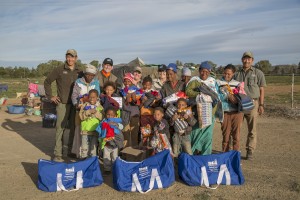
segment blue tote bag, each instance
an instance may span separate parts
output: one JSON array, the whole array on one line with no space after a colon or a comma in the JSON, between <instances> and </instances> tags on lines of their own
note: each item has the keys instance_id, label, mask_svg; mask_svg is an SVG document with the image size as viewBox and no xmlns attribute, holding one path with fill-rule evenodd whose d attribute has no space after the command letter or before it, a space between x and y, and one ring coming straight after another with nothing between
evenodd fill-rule
<instances>
[{"instance_id":1,"label":"blue tote bag","mask_svg":"<svg viewBox=\"0 0 300 200\"><path fill-rule=\"evenodd\" d=\"M91 187L100 185L104 182L101 174L99 162L97 157L92 157L82 161L71 163L64 163L39 159L38 164L38 189L49 192L64 191L72 191L77 190L81 188Z\"/></svg>"},{"instance_id":2,"label":"blue tote bag","mask_svg":"<svg viewBox=\"0 0 300 200\"><path fill-rule=\"evenodd\" d=\"M208 188L215 189L221 184L226 185L240 185L244 183L244 179L240 165L240 152L234 150L227 152L218 154L214 154L201 156L192 156L185 153L180 154L178 164L178 173L181 179L187 184L191 186L200 186L204 185ZM210 186L216 184L218 185L215 188Z\"/></svg>"},{"instance_id":3,"label":"blue tote bag","mask_svg":"<svg viewBox=\"0 0 300 200\"><path fill-rule=\"evenodd\" d=\"M141 162L128 162L123 160L118 157L115 162L113 168L113 181L115 189L119 191L122 191L146 193L154 189L166 188L173 184L175 180L174 166L171 155L169 150L164 150L149 158L148 158Z\"/></svg>"}]
</instances>

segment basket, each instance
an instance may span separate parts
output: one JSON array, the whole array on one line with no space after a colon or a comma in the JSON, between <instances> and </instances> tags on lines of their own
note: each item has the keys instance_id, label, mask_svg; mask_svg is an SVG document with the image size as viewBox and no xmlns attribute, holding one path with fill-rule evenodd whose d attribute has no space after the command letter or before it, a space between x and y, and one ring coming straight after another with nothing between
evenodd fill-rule
<instances>
[{"instance_id":1,"label":"basket","mask_svg":"<svg viewBox=\"0 0 300 200\"><path fill-rule=\"evenodd\" d=\"M25 106L17 105L13 105L11 106L7 106L8 112L11 114L21 114L25 112Z\"/></svg>"}]
</instances>

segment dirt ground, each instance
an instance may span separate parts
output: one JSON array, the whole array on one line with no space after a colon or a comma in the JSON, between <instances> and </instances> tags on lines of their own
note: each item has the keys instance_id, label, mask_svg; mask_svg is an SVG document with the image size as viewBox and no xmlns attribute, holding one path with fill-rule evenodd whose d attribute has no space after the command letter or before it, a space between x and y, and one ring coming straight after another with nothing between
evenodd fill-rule
<instances>
[{"instance_id":1,"label":"dirt ground","mask_svg":"<svg viewBox=\"0 0 300 200\"><path fill-rule=\"evenodd\" d=\"M260 117L258 125L258 145L253 162L244 160L245 153L246 131L246 125L244 122L241 136L242 168L245 179L244 185L240 186L219 186L216 190L212 190L201 187L191 187L186 185L176 176L176 182L170 187L166 189L152 191L146 194L119 192L113 189L112 180L112 176L104 177L104 183L100 186L92 188L81 189L75 192L65 192L49 193L41 191L37 188L38 167L37 162L39 158L49 159L53 151L55 134L55 129L42 128L41 117L35 116L15 115L5 112L6 108L0 109L0 156L0 189L1 199L100 199L250 199L299 199L300 187L300 159L299 155L300 149L300 121L294 119L267 117L267 115ZM216 123L214 130L213 147L215 153L221 150L221 137L220 124Z\"/></svg>"}]
</instances>

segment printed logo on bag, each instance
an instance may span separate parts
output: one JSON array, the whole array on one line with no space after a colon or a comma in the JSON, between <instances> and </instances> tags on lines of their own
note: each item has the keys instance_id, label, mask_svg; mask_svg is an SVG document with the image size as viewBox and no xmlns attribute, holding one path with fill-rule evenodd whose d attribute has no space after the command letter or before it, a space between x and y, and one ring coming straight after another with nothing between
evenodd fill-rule
<instances>
[{"instance_id":1,"label":"printed logo on bag","mask_svg":"<svg viewBox=\"0 0 300 200\"><path fill-rule=\"evenodd\" d=\"M208 162L208 167L209 171L216 172L218 171L218 164L216 158L215 160Z\"/></svg>"},{"instance_id":2,"label":"printed logo on bag","mask_svg":"<svg viewBox=\"0 0 300 200\"><path fill-rule=\"evenodd\" d=\"M139 168L139 175L142 179L143 178L150 176L150 174L147 166L145 167Z\"/></svg>"},{"instance_id":3,"label":"printed logo on bag","mask_svg":"<svg viewBox=\"0 0 300 200\"><path fill-rule=\"evenodd\" d=\"M74 166L71 168L66 168L65 171L64 181L66 181L74 179L75 175L75 170Z\"/></svg>"}]
</instances>

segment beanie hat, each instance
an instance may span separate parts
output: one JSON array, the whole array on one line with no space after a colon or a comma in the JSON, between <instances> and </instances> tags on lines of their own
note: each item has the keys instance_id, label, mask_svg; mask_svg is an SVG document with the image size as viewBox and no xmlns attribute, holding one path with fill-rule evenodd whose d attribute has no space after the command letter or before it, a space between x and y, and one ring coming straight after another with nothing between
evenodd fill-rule
<instances>
[{"instance_id":1,"label":"beanie hat","mask_svg":"<svg viewBox=\"0 0 300 200\"><path fill-rule=\"evenodd\" d=\"M132 83L136 82L134 80L134 78L133 74L129 73L125 73L123 79L123 80L127 79L131 81Z\"/></svg>"},{"instance_id":2,"label":"beanie hat","mask_svg":"<svg viewBox=\"0 0 300 200\"><path fill-rule=\"evenodd\" d=\"M86 64L85 67L85 73L97 74L95 73L97 73L97 68L94 66L90 64Z\"/></svg>"},{"instance_id":3,"label":"beanie hat","mask_svg":"<svg viewBox=\"0 0 300 200\"><path fill-rule=\"evenodd\" d=\"M201 63L199 69L199 70L202 69L208 69L206 70L211 71L211 67L212 68L208 61L205 61Z\"/></svg>"},{"instance_id":4,"label":"beanie hat","mask_svg":"<svg viewBox=\"0 0 300 200\"><path fill-rule=\"evenodd\" d=\"M177 72L177 65L175 63L171 63L167 66L167 70L171 70L175 72L176 74Z\"/></svg>"},{"instance_id":5,"label":"beanie hat","mask_svg":"<svg viewBox=\"0 0 300 200\"><path fill-rule=\"evenodd\" d=\"M191 71L188 67L184 67L182 70L182 75L185 76L191 76Z\"/></svg>"}]
</instances>

